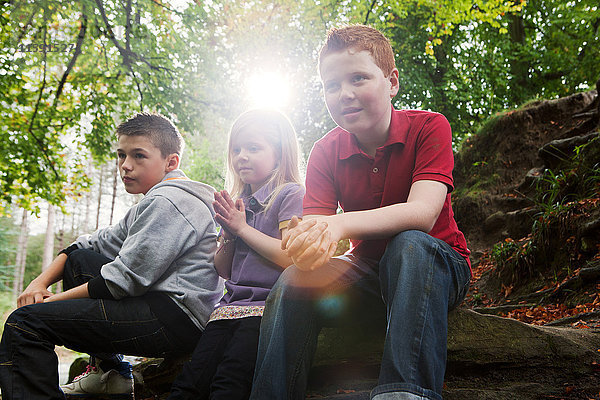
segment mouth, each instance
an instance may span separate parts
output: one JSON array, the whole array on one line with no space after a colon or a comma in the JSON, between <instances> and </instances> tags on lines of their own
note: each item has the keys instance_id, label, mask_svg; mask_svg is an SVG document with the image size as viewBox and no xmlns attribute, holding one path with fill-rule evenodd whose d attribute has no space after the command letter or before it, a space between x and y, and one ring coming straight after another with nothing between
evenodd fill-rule
<instances>
[{"instance_id":1,"label":"mouth","mask_svg":"<svg viewBox=\"0 0 600 400\"><path fill-rule=\"evenodd\" d=\"M121 178L123 179L122 180L124 184L130 183L134 181L134 179L130 177L126 176Z\"/></svg>"},{"instance_id":2,"label":"mouth","mask_svg":"<svg viewBox=\"0 0 600 400\"><path fill-rule=\"evenodd\" d=\"M352 108L348 108L342 109L342 110L341 114L344 116L354 115L362 110L363 109L359 108L354 107Z\"/></svg>"}]
</instances>

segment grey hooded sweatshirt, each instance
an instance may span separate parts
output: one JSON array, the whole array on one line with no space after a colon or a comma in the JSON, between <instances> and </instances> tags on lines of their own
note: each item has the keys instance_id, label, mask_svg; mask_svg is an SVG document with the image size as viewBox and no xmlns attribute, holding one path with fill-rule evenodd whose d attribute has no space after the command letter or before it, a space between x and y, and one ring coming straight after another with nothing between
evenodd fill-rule
<instances>
[{"instance_id":1,"label":"grey hooded sweatshirt","mask_svg":"<svg viewBox=\"0 0 600 400\"><path fill-rule=\"evenodd\" d=\"M218 275L214 267L214 255L217 235L212 205L214 190L211 186L188 179L180 169L167 174L161 182L150 189L138 204L129 209L124 218L115 225L78 238L75 243L80 248L91 249L114 260L102 266L100 276L90 281L88 287L92 297L120 299L127 297L141 296L151 292L162 292L174 301L200 329L204 328L211 312L223 293L223 280Z\"/></svg>"}]
</instances>

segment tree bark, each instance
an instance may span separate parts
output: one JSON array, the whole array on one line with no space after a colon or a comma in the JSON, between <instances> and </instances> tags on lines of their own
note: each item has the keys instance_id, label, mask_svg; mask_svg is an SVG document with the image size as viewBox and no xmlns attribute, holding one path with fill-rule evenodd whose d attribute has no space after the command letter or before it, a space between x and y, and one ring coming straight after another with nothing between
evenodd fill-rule
<instances>
[{"instance_id":1,"label":"tree bark","mask_svg":"<svg viewBox=\"0 0 600 400\"><path fill-rule=\"evenodd\" d=\"M28 211L24 209L21 222L21 228L18 241L16 258L15 263L15 272L13 286L13 292L17 297L23 290L23 283L26 261L28 238Z\"/></svg>"},{"instance_id":2,"label":"tree bark","mask_svg":"<svg viewBox=\"0 0 600 400\"><path fill-rule=\"evenodd\" d=\"M113 221L114 212L116 197L117 192L118 170L118 160L115 161L115 166L113 170L113 183L112 194L111 211L110 216L109 225L112 225Z\"/></svg>"},{"instance_id":3,"label":"tree bark","mask_svg":"<svg viewBox=\"0 0 600 400\"><path fill-rule=\"evenodd\" d=\"M98 197L97 208L96 217L95 230L97 230L99 226L99 222L101 206L101 201L103 193L103 185L104 165L101 165L100 170L100 176L98 193Z\"/></svg>"},{"instance_id":4,"label":"tree bark","mask_svg":"<svg viewBox=\"0 0 600 400\"><path fill-rule=\"evenodd\" d=\"M55 210L54 205L48 204L48 213L46 233L44 243L44 247L42 261L42 272L46 269L52 261L54 253L54 238L55 216Z\"/></svg>"},{"instance_id":5,"label":"tree bark","mask_svg":"<svg viewBox=\"0 0 600 400\"><path fill-rule=\"evenodd\" d=\"M85 196L85 209L84 220L82 225L83 231L88 231L90 226L91 203L92 201L92 190L88 190ZM91 160L87 166L87 175L90 176L92 175L92 165ZM77 232L79 234L79 227ZM74 230L74 226L72 230Z\"/></svg>"}]
</instances>

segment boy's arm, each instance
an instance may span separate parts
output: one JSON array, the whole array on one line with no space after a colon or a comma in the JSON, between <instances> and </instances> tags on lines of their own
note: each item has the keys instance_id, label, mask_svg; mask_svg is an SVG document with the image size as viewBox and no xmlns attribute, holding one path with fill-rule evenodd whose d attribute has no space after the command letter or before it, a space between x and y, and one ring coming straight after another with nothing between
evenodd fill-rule
<instances>
[{"instance_id":1,"label":"boy's arm","mask_svg":"<svg viewBox=\"0 0 600 400\"><path fill-rule=\"evenodd\" d=\"M116 258L103 266L101 276L92 279L89 286L90 296L94 298L107 298L118 299L143 295L156 283L179 255L184 253L197 244L197 239L203 232L198 232L173 204L170 200L162 196L154 196L150 198L144 198L138 205L136 218L129 227L128 234ZM205 212L207 221L212 219L207 206L204 210L197 209L198 213Z\"/></svg>"},{"instance_id":2,"label":"boy's arm","mask_svg":"<svg viewBox=\"0 0 600 400\"><path fill-rule=\"evenodd\" d=\"M61 253L56 257L44 271L33 280L23 292L17 297L17 306L21 307L29 304L40 303L54 294L48 290L51 285L61 280L63 276L64 266L68 256L65 253Z\"/></svg>"},{"instance_id":3,"label":"boy's arm","mask_svg":"<svg viewBox=\"0 0 600 400\"><path fill-rule=\"evenodd\" d=\"M379 239L393 236L400 232L413 229L428 232L432 229L442 209L447 193L447 186L441 182L429 180L421 180L413 183L406 203L400 203L370 210L351 212L327 216L310 216L296 227L289 230L282 240L282 246L297 266L301 269L307 270L319 268L329 260L332 244L346 238L357 239Z\"/></svg>"},{"instance_id":4,"label":"boy's arm","mask_svg":"<svg viewBox=\"0 0 600 400\"><path fill-rule=\"evenodd\" d=\"M226 234L222 234L220 242L218 244L217 250L215 254L214 261L215 268L217 272L222 278L227 279L231 279L231 273L232 263L235 251L235 238Z\"/></svg>"},{"instance_id":5,"label":"boy's arm","mask_svg":"<svg viewBox=\"0 0 600 400\"><path fill-rule=\"evenodd\" d=\"M68 290L51 296L45 299L44 302L49 302L63 300L71 299L88 298L90 297L88 289L88 282Z\"/></svg>"}]
</instances>

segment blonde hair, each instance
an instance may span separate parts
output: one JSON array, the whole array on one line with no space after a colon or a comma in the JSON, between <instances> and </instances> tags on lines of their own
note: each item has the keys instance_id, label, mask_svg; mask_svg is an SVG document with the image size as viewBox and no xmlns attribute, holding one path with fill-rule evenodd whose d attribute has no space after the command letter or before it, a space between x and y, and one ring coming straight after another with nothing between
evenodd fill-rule
<instances>
[{"instance_id":1,"label":"blonde hair","mask_svg":"<svg viewBox=\"0 0 600 400\"><path fill-rule=\"evenodd\" d=\"M290 183L302 184L299 169L299 153L296 133L290 121L285 115L278 111L270 109L254 109L245 112L239 116L233 124L229 135L228 146L226 187L230 188L230 193L233 199L239 198L249 189L250 185L244 183L235 172L233 164L233 142L250 126L260 126L264 133L264 137L274 150L278 163L271 177L265 184L274 188L265 208L268 209L284 186Z\"/></svg>"}]
</instances>

